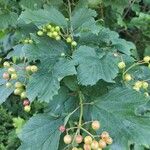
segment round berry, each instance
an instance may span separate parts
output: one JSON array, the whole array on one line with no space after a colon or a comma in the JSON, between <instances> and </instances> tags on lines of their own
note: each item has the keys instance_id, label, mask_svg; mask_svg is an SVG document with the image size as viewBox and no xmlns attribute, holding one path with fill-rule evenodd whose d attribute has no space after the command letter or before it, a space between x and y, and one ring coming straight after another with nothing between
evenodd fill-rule
<instances>
[{"instance_id":1,"label":"round berry","mask_svg":"<svg viewBox=\"0 0 150 150\"><path fill-rule=\"evenodd\" d=\"M112 144L113 142L112 138L110 137L109 137L105 140L108 145Z\"/></svg>"},{"instance_id":2,"label":"round berry","mask_svg":"<svg viewBox=\"0 0 150 150\"><path fill-rule=\"evenodd\" d=\"M52 26L50 30L52 31L50 32L52 32L56 31L55 30L54 26L53 28Z\"/></svg>"},{"instance_id":3,"label":"round berry","mask_svg":"<svg viewBox=\"0 0 150 150\"><path fill-rule=\"evenodd\" d=\"M15 88L21 88L23 86L21 82L16 82L15 84Z\"/></svg>"},{"instance_id":4,"label":"round berry","mask_svg":"<svg viewBox=\"0 0 150 150\"><path fill-rule=\"evenodd\" d=\"M140 88L135 86L133 86L133 89L137 91L140 91Z\"/></svg>"},{"instance_id":5,"label":"round berry","mask_svg":"<svg viewBox=\"0 0 150 150\"><path fill-rule=\"evenodd\" d=\"M150 61L150 56L146 56L143 58L144 62L149 63Z\"/></svg>"},{"instance_id":6,"label":"round berry","mask_svg":"<svg viewBox=\"0 0 150 150\"><path fill-rule=\"evenodd\" d=\"M26 44L28 44L28 39L25 39L24 42Z\"/></svg>"},{"instance_id":7,"label":"round berry","mask_svg":"<svg viewBox=\"0 0 150 150\"><path fill-rule=\"evenodd\" d=\"M91 144L92 143L92 139L91 136L86 136L84 139L84 143L87 144Z\"/></svg>"},{"instance_id":8,"label":"round berry","mask_svg":"<svg viewBox=\"0 0 150 150\"><path fill-rule=\"evenodd\" d=\"M24 111L26 112L30 112L31 108L31 107L32 106L28 105L24 107Z\"/></svg>"},{"instance_id":9,"label":"round berry","mask_svg":"<svg viewBox=\"0 0 150 150\"><path fill-rule=\"evenodd\" d=\"M97 141L93 141L91 144L91 148L94 150L97 150L99 147L99 143Z\"/></svg>"},{"instance_id":10,"label":"round berry","mask_svg":"<svg viewBox=\"0 0 150 150\"><path fill-rule=\"evenodd\" d=\"M52 36L55 37L59 36L58 35L58 32L54 31L53 33L52 31Z\"/></svg>"},{"instance_id":11,"label":"round berry","mask_svg":"<svg viewBox=\"0 0 150 150\"><path fill-rule=\"evenodd\" d=\"M105 141L101 139L99 142L99 147L103 149L104 148L106 147L106 142Z\"/></svg>"},{"instance_id":12,"label":"round berry","mask_svg":"<svg viewBox=\"0 0 150 150\"><path fill-rule=\"evenodd\" d=\"M16 72L14 68L12 67L11 66L8 70L8 73L12 74L10 73L15 73Z\"/></svg>"},{"instance_id":13,"label":"round berry","mask_svg":"<svg viewBox=\"0 0 150 150\"><path fill-rule=\"evenodd\" d=\"M50 25L51 24L47 25L47 29L51 29L53 27Z\"/></svg>"},{"instance_id":14,"label":"round berry","mask_svg":"<svg viewBox=\"0 0 150 150\"><path fill-rule=\"evenodd\" d=\"M132 78L130 74L126 74L124 77L124 80L127 81L131 81L132 79Z\"/></svg>"},{"instance_id":15,"label":"round berry","mask_svg":"<svg viewBox=\"0 0 150 150\"><path fill-rule=\"evenodd\" d=\"M109 137L109 133L105 131L103 131L101 135L101 138L104 140Z\"/></svg>"},{"instance_id":16,"label":"round berry","mask_svg":"<svg viewBox=\"0 0 150 150\"><path fill-rule=\"evenodd\" d=\"M51 38L53 36L52 32L48 32L47 35L48 36Z\"/></svg>"},{"instance_id":17,"label":"round berry","mask_svg":"<svg viewBox=\"0 0 150 150\"><path fill-rule=\"evenodd\" d=\"M142 87L145 89L147 89L149 85L145 80L142 84Z\"/></svg>"},{"instance_id":18,"label":"round berry","mask_svg":"<svg viewBox=\"0 0 150 150\"><path fill-rule=\"evenodd\" d=\"M60 36L56 36L56 38L54 38L58 41L62 39L61 38Z\"/></svg>"},{"instance_id":19,"label":"round berry","mask_svg":"<svg viewBox=\"0 0 150 150\"><path fill-rule=\"evenodd\" d=\"M65 53L61 53L61 57L64 57L65 55Z\"/></svg>"},{"instance_id":20,"label":"round berry","mask_svg":"<svg viewBox=\"0 0 150 150\"><path fill-rule=\"evenodd\" d=\"M73 150L77 150L79 149L75 147L73 148L71 149Z\"/></svg>"},{"instance_id":21,"label":"round berry","mask_svg":"<svg viewBox=\"0 0 150 150\"><path fill-rule=\"evenodd\" d=\"M43 36L44 32L43 34L43 31L39 31L38 30L37 35L42 36Z\"/></svg>"},{"instance_id":22,"label":"round berry","mask_svg":"<svg viewBox=\"0 0 150 150\"><path fill-rule=\"evenodd\" d=\"M83 139L84 138L80 135L77 135L75 139L75 142L78 144L82 143Z\"/></svg>"},{"instance_id":23,"label":"round berry","mask_svg":"<svg viewBox=\"0 0 150 150\"><path fill-rule=\"evenodd\" d=\"M72 42L72 38L70 37L69 37L66 39L67 43L71 43Z\"/></svg>"},{"instance_id":24,"label":"round berry","mask_svg":"<svg viewBox=\"0 0 150 150\"><path fill-rule=\"evenodd\" d=\"M13 73L12 75L11 73L11 78L12 80L16 80L18 77L19 76L15 73Z\"/></svg>"},{"instance_id":25,"label":"round berry","mask_svg":"<svg viewBox=\"0 0 150 150\"><path fill-rule=\"evenodd\" d=\"M6 62L3 63L3 65L5 68L9 68L10 67L10 63L6 61Z\"/></svg>"},{"instance_id":26,"label":"round berry","mask_svg":"<svg viewBox=\"0 0 150 150\"><path fill-rule=\"evenodd\" d=\"M78 46L77 45L77 42L74 41L70 44L74 47Z\"/></svg>"},{"instance_id":27,"label":"round berry","mask_svg":"<svg viewBox=\"0 0 150 150\"><path fill-rule=\"evenodd\" d=\"M147 92L146 92L143 94L147 97L149 97L149 93Z\"/></svg>"},{"instance_id":28,"label":"round berry","mask_svg":"<svg viewBox=\"0 0 150 150\"><path fill-rule=\"evenodd\" d=\"M14 90L14 94L16 95L20 95L22 91L22 89L18 88Z\"/></svg>"},{"instance_id":29,"label":"round berry","mask_svg":"<svg viewBox=\"0 0 150 150\"><path fill-rule=\"evenodd\" d=\"M91 146L88 144L84 144L84 150L91 150Z\"/></svg>"},{"instance_id":30,"label":"round berry","mask_svg":"<svg viewBox=\"0 0 150 150\"><path fill-rule=\"evenodd\" d=\"M55 31L59 32L60 31L60 27L58 26L56 26L55 29Z\"/></svg>"},{"instance_id":31,"label":"round berry","mask_svg":"<svg viewBox=\"0 0 150 150\"><path fill-rule=\"evenodd\" d=\"M22 92L20 96L21 96L21 99L27 98L27 95L25 91L23 92Z\"/></svg>"},{"instance_id":32,"label":"round berry","mask_svg":"<svg viewBox=\"0 0 150 150\"><path fill-rule=\"evenodd\" d=\"M30 43L28 44L32 44L33 42L34 41L30 39L28 42Z\"/></svg>"},{"instance_id":33,"label":"round berry","mask_svg":"<svg viewBox=\"0 0 150 150\"><path fill-rule=\"evenodd\" d=\"M119 69L123 69L127 66L126 65L123 61L121 62L119 62L118 65Z\"/></svg>"},{"instance_id":34,"label":"round berry","mask_svg":"<svg viewBox=\"0 0 150 150\"><path fill-rule=\"evenodd\" d=\"M65 135L64 138L64 143L66 144L70 144L72 141L72 137L69 135Z\"/></svg>"},{"instance_id":35,"label":"round berry","mask_svg":"<svg viewBox=\"0 0 150 150\"><path fill-rule=\"evenodd\" d=\"M7 89L8 88L12 87L12 83L8 82L6 84Z\"/></svg>"},{"instance_id":36,"label":"round berry","mask_svg":"<svg viewBox=\"0 0 150 150\"><path fill-rule=\"evenodd\" d=\"M150 64L149 63L148 68L150 68Z\"/></svg>"},{"instance_id":37,"label":"round berry","mask_svg":"<svg viewBox=\"0 0 150 150\"><path fill-rule=\"evenodd\" d=\"M26 106L30 105L30 101L27 99L23 101L23 105Z\"/></svg>"},{"instance_id":38,"label":"round berry","mask_svg":"<svg viewBox=\"0 0 150 150\"><path fill-rule=\"evenodd\" d=\"M102 148L98 148L97 150L102 150Z\"/></svg>"},{"instance_id":39,"label":"round berry","mask_svg":"<svg viewBox=\"0 0 150 150\"><path fill-rule=\"evenodd\" d=\"M83 150L83 148L78 148L78 150Z\"/></svg>"},{"instance_id":40,"label":"round berry","mask_svg":"<svg viewBox=\"0 0 150 150\"><path fill-rule=\"evenodd\" d=\"M31 66L30 65L28 66L24 69L28 72L32 71L31 70Z\"/></svg>"},{"instance_id":41,"label":"round berry","mask_svg":"<svg viewBox=\"0 0 150 150\"><path fill-rule=\"evenodd\" d=\"M31 71L34 73L38 71L38 67L34 65L32 66L31 67Z\"/></svg>"},{"instance_id":42,"label":"round berry","mask_svg":"<svg viewBox=\"0 0 150 150\"><path fill-rule=\"evenodd\" d=\"M3 72L3 79L9 80L10 78L10 77L9 73L5 72L4 74Z\"/></svg>"},{"instance_id":43,"label":"round berry","mask_svg":"<svg viewBox=\"0 0 150 150\"><path fill-rule=\"evenodd\" d=\"M59 131L63 133L66 129L64 125L62 125L59 127Z\"/></svg>"},{"instance_id":44,"label":"round berry","mask_svg":"<svg viewBox=\"0 0 150 150\"><path fill-rule=\"evenodd\" d=\"M143 83L141 82L143 81L139 81L135 82L135 85L134 86L138 88L141 88Z\"/></svg>"},{"instance_id":45,"label":"round berry","mask_svg":"<svg viewBox=\"0 0 150 150\"><path fill-rule=\"evenodd\" d=\"M93 121L92 124L92 129L94 130L98 130L100 128L100 124L99 121Z\"/></svg>"}]
</instances>

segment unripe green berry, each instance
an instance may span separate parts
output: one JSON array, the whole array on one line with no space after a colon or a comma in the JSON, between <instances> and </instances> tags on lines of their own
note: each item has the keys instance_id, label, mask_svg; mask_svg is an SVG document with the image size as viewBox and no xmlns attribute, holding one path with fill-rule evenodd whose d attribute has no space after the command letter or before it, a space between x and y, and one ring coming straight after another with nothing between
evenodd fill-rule
<instances>
[{"instance_id":1,"label":"unripe green berry","mask_svg":"<svg viewBox=\"0 0 150 150\"><path fill-rule=\"evenodd\" d=\"M13 67L9 67L11 68L8 68L8 73L10 73L11 74L16 72L14 68Z\"/></svg>"},{"instance_id":2,"label":"unripe green berry","mask_svg":"<svg viewBox=\"0 0 150 150\"><path fill-rule=\"evenodd\" d=\"M23 86L21 82L16 82L15 84L15 88L21 88Z\"/></svg>"},{"instance_id":3,"label":"unripe green berry","mask_svg":"<svg viewBox=\"0 0 150 150\"><path fill-rule=\"evenodd\" d=\"M38 67L34 65L32 66L31 67L31 72L35 73L36 72L38 71Z\"/></svg>"},{"instance_id":4,"label":"unripe green berry","mask_svg":"<svg viewBox=\"0 0 150 150\"><path fill-rule=\"evenodd\" d=\"M126 66L124 62L122 61L123 62L119 62L118 65L119 69L124 69Z\"/></svg>"},{"instance_id":5,"label":"unripe green berry","mask_svg":"<svg viewBox=\"0 0 150 150\"><path fill-rule=\"evenodd\" d=\"M127 81L131 81L132 79L132 78L130 74L126 74L124 77L124 80Z\"/></svg>"},{"instance_id":6,"label":"unripe green berry","mask_svg":"<svg viewBox=\"0 0 150 150\"><path fill-rule=\"evenodd\" d=\"M55 29L55 31L59 32L60 31L60 27L58 26L56 26Z\"/></svg>"},{"instance_id":7,"label":"unripe green berry","mask_svg":"<svg viewBox=\"0 0 150 150\"><path fill-rule=\"evenodd\" d=\"M72 38L70 37L69 37L66 39L67 43L71 43L72 42Z\"/></svg>"},{"instance_id":8,"label":"unripe green berry","mask_svg":"<svg viewBox=\"0 0 150 150\"><path fill-rule=\"evenodd\" d=\"M70 144L72 141L72 137L69 135L65 135L64 138L64 143L66 144Z\"/></svg>"},{"instance_id":9,"label":"unripe green berry","mask_svg":"<svg viewBox=\"0 0 150 150\"><path fill-rule=\"evenodd\" d=\"M53 27L50 25L51 24L47 25L47 29L51 29Z\"/></svg>"},{"instance_id":10,"label":"unripe green berry","mask_svg":"<svg viewBox=\"0 0 150 150\"><path fill-rule=\"evenodd\" d=\"M6 62L3 63L3 65L5 68L9 68L10 67L10 63L6 61Z\"/></svg>"},{"instance_id":11,"label":"unripe green berry","mask_svg":"<svg viewBox=\"0 0 150 150\"><path fill-rule=\"evenodd\" d=\"M8 82L6 84L7 89L8 88L12 87L12 83Z\"/></svg>"},{"instance_id":12,"label":"unripe green berry","mask_svg":"<svg viewBox=\"0 0 150 150\"><path fill-rule=\"evenodd\" d=\"M30 44L34 43L32 42L34 41L30 39L28 42Z\"/></svg>"},{"instance_id":13,"label":"unripe green berry","mask_svg":"<svg viewBox=\"0 0 150 150\"><path fill-rule=\"evenodd\" d=\"M43 36L44 32L43 34L43 31L39 31L38 30L37 35L42 36Z\"/></svg>"},{"instance_id":14,"label":"unripe green berry","mask_svg":"<svg viewBox=\"0 0 150 150\"><path fill-rule=\"evenodd\" d=\"M56 38L54 38L58 41L62 39L61 38L60 36L56 36Z\"/></svg>"},{"instance_id":15,"label":"unripe green berry","mask_svg":"<svg viewBox=\"0 0 150 150\"><path fill-rule=\"evenodd\" d=\"M14 91L15 96L16 95L20 95L22 91L22 89L18 88L17 87Z\"/></svg>"},{"instance_id":16,"label":"unripe green berry","mask_svg":"<svg viewBox=\"0 0 150 150\"><path fill-rule=\"evenodd\" d=\"M31 110L31 106L29 105L25 106L24 107L24 111L26 112L30 112Z\"/></svg>"},{"instance_id":17,"label":"unripe green berry","mask_svg":"<svg viewBox=\"0 0 150 150\"><path fill-rule=\"evenodd\" d=\"M28 39L25 39L24 42L26 44L28 44Z\"/></svg>"},{"instance_id":18,"label":"unripe green berry","mask_svg":"<svg viewBox=\"0 0 150 150\"><path fill-rule=\"evenodd\" d=\"M52 36L53 38L53 36L52 32L48 32L47 35L48 36L51 38Z\"/></svg>"},{"instance_id":19,"label":"unripe green berry","mask_svg":"<svg viewBox=\"0 0 150 150\"><path fill-rule=\"evenodd\" d=\"M27 98L27 96L26 92L22 92L20 96L21 96L21 99Z\"/></svg>"},{"instance_id":20,"label":"unripe green berry","mask_svg":"<svg viewBox=\"0 0 150 150\"><path fill-rule=\"evenodd\" d=\"M12 75L11 73L11 78L12 80L16 80L18 77L19 76L15 73L13 73Z\"/></svg>"},{"instance_id":21,"label":"unripe green berry","mask_svg":"<svg viewBox=\"0 0 150 150\"><path fill-rule=\"evenodd\" d=\"M65 55L65 53L61 53L61 57L64 57Z\"/></svg>"},{"instance_id":22,"label":"unripe green berry","mask_svg":"<svg viewBox=\"0 0 150 150\"><path fill-rule=\"evenodd\" d=\"M77 45L77 42L75 41L74 41L70 44L74 47L78 46Z\"/></svg>"},{"instance_id":23,"label":"unripe green berry","mask_svg":"<svg viewBox=\"0 0 150 150\"><path fill-rule=\"evenodd\" d=\"M54 32L55 30L55 28L53 26L50 30L52 31L50 32Z\"/></svg>"},{"instance_id":24,"label":"unripe green berry","mask_svg":"<svg viewBox=\"0 0 150 150\"><path fill-rule=\"evenodd\" d=\"M143 94L147 97L149 97L149 93L147 92L146 92Z\"/></svg>"},{"instance_id":25,"label":"unripe green berry","mask_svg":"<svg viewBox=\"0 0 150 150\"><path fill-rule=\"evenodd\" d=\"M149 85L145 80L142 84L142 87L145 89L147 89Z\"/></svg>"},{"instance_id":26,"label":"unripe green berry","mask_svg":"<svg viewBox=\"0 0 150 150\"><path fill-rule=\"evenodd\" d=\"M31 70L31 66L30 65L28 66L24 69L28 72L32 71Z\"/></svg>"},{"instance_id":27,"label":"unripe green berry","mask_svg":"<svg viewBox=\"0 0 150 150\"><path fill-rule=\"evenodd\" d=\"M59 36L58 35L58 32L54 31L53 33L52 31L52 36L55 37Z\"/></svg>"}]
</instances>

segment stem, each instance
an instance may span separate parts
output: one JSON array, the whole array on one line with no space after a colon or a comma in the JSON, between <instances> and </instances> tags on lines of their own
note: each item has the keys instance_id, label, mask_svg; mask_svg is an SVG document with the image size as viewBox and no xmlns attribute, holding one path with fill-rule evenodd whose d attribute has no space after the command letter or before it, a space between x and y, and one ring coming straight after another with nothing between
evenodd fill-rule
<instances>
[{"instance_id":1,"label":"stem","mask_svg":"<svg viewBox=\"0 0 150 150\"><path fill-rule=\"evenodd\" d=\"M90 132L85 129L81 127L81 131L82 130L88 134L94 139L94 137Z\"/></svg>"},{"instance_id":2,"label":"stem","mask_svg":"<svg viewBox=\"0 0 150 150\"><path fill-rule=\"evenodd\" d=\"M79 91L79 95L80 105L80 111L79 124L78 123L79 127L80 129L82 124L83 110L83 98L84 98L82 93L83 92Z\"/></svg>"}]
</instances>

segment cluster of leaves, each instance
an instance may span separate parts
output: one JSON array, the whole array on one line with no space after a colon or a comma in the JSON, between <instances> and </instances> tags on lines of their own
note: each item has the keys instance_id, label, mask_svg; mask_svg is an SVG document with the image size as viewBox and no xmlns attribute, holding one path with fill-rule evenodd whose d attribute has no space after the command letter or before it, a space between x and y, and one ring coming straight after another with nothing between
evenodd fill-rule
<instances>
[{"instance_id":1,"label":"cluster of leaves","mask_svg":"<svg viewBox=\"0 0 150 150\"><path fill-rule=\"evenodd\" d=\"M29 119L20 133L24 121L19 117L16 121L17 132L21 142L20 150L35 150L37 149L46 150L50 148L54 150L70 149L77 146L73 140L67 148L62 140L65 135L60 132L59 128L62 124L65 128L78 127L70 130L70 134L74 136L80 132L84 136L90 133L94 135L104 131L108 131L113 139L113 144L108 147L108 149L116 150L139 149L150 148L150 117L149 113L150 109L149 94L150 90L148 86L141 90L136 91L133 87L138 81L149 84L150 68L149 70L150 56L140 62L136 54L136 46L132 43L120 37L118 33L109 29L118 30L121 35L125 32L124 38L130 39L127 34L129 30L136 27L144 42L143 49L150 46L145 41L149 41L149 14L146 13L148 8L148 2L146 1L139 5L139 2L124 0L123 1L117 0L113 2L109 0L104 1L100 0L91 1L91 0L70 1L52 0L32 0L30 3L28 0L14 1L5 1L1 0L0 3L5 10L0 10L0 19L3 21L0 24L0 39L1 65L5 61L13 62L13 67L19 69L19 76L13 82L21 82L26 90L27 96L31 103L35 101L41 102L42 108L42 113L34 116ZM4 103L13 92L15 87L5 88L8 81L1 78L0 84L0 103ZM88 125L81 131L82 125L92 120L99 120L101 123L101 128L97 131L92 132ZM30 76L24 76L25 67L35 64L39 70ZM51 38L49 31L49 24L53 27L59 27L60 31L58 33L60 37ZM126 62L122 68L118 67L118 62ZM1 67L0 72L1 77L6 68ZM128 18L129 13L133 13L132 18ZM33 104L31 110L38 106ZM149 50L147 49L145 54L149 55ZM130 74L130 80L125 77ZM147 10L140 11L143 7ZM53 35L53 28L50 30ZM83 142L79 146L83 147ZM136 42L132 37L132 41ZM96 11L92 9L94 7Z\"/></svg>"}]
</instances>

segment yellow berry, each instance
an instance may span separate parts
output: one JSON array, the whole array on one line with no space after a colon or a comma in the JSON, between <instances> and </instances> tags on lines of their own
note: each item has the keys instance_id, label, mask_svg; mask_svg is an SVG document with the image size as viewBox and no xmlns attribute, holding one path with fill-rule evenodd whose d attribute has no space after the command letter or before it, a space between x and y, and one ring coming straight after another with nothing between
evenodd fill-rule
<instances>
[{"instance_id":1,"label":"yellow berry","mask_svg":"<svg viewBox=\"0 0 150 150\"><path fill-rule=\"evenodd\" d=\"M10 63L6 61L6 62L3 63L3 65L5 68L9 68L10 67Z\"/></svg>"},{"instance_id":2,"label":"yellow berry","mask_svg":"<svg viewBox=\"0 0 150 150\"><path fill-rule=\"evenodd\" d=\"M130 74L126 74L124 77L124 80L127 81L131 81L132 79L132 78Z\"/></svg>"},{"instance_id":3,"label":"yellow berry","mask_svg":"<svg viewBox=\"0 0 150 150\"><path fill-rule=\"evenodd\" d=\"M47 36L52 37L53 37L53 36L52 32L49 32L48 31Z\"/></svg>"},{"instance_id":4,"label":"yellow berry","mask_svg":"<svg viewBox=\"0 0 150 150\"><path fill-rule=\"evenodd\" d=\"M73 148L71 149L73 150L77 150L79 149L75 147Z\"/></svg>"},{"instance_id":5,"label":"yellow berry","mask_svg":"<svg viewBox=\"0 0 150 150\"><path fill-rule=\"evenodd\" d=\"M104 148L106 147L106 142L105 141L101 139L99 142L99 147L103 149Z\"/></svg>"},{"instance_id":6,"label":"yellow berry","mask_svg":"<svg viewBox=\"0 0 150 150\"><path fill-rule=\"evenodd\" d=\"M97 150L99 147L99 143L97 141L93 141L91 144L91 148L94 150Z\"/></svg>"},{"instance_id":7,"label":"yellow berry","mask_svg":"<svg viewBox=\"0 0 150 150\"><path fill-rule=\"evenodd\" d=\"M52 32L56 31L55 30L54 26L53 28L52 26L50 30L52 31L50 32Z\"/></svg>"},{"instance_id":8,"label":"yellow berry","mask_svg":"<svg viewBox=\"0 0 150 150\"><path fill-rule=\"evenodd\" d=\"M149 85L146 81L143 81L142 86L144 89L147 89Z\"/></svg>"},{"instance_id":9,"label":"yellow berry","mask_svg":"<svg viewBox=\"0 0 150 150\"><path fill-rule=\"evenodd\" d=\"M32 106L28 105L24 107L24 111L26 112L30 112L31 108L31 107Z\"/></svg>"},{"instance_id":10,"label":"yellow berry","mask_svg":"<svg viewBox=\"0 0 150 150\"><path fill-rule=\"evenodd\" d=\"M109 137L105 140L108 145L112 144L113 142L112 138L110 137Z\"/></svg>"},{"instance_id":11,"label":"yellow berry","mask_svg":"<svg viewBox=\"0 0 150 150\"><path fill-rule=\"evenodd\" d=\"M123 61L121 62L119 62L118 65L119 69L123 69L127 66L126 65Z\"/></svg>"},{"instance_id":12,"label":"yellow berry","mask_svg":"<svg viewBox=\"0 0 150 150\"><path fill-rule=\"evenodd\" d=\"M51 29L53 27L50 25L51 24L47 25L47 29Z\"/></svg>"},{"instance_id":13,"label":"yellow berry","mask_svg":"<svg viewBox=\"0 0 150 150\"><path fill-rule=\"evenodd\" d=\"M93 121L92 124L92 129L94 130L98 130L100 127L100 125L99 121L95 120L97 121Z\"/></svg>"},{"instance_id":14,"label":"yellow berry","mask_svg":"<svg viewBox=\"0 0 150 150\"><path fill-rule=\"evenodd\" d=\"M42 36L43 36L44 32L43 34L43 31L39 31L38 30L37 35Z\"/></svg>"},{"instance_id":15,"label":"yellow berry","mask_svg":"<svg viewBox=\"0 0 150 150\"><path fill-rule=\"evenodd\" d=\"M149 63L150 61L150 56L145 56L143 60L145 61L143 62Z\"/></svg>"},{"instance_id":16,"label":"yellow berry","mask_svg":"<svg viewBox=\"0 0 150 150\"><path fill-rule=\"evenodd\" d=\"M34 41L30 39L28 42L30 43L28 44L32 44L33 42Z\"/></svg>"},{"instance_id":17,"label":"yellow berry","mask_svg":"<svg viewBox=\"0 0 150 150\"><path fill-rule=\"evenodd\" d=\"M26 44L28 44L28 39L25 39L24 42Z\"/></svg>"},{"instance_id":18,"label":"yellow berry","mask_svg":"<svg viewBox=\"0 0 150 150\"><path fill-rule=\"evenodd\" d=\"M91 144L92 142L92 138L90 136L86 136L84 139L84 143L87 144Z\"/></svg>"},{"instance_id":19,"label":"yellow berry","mask_svg":"<svg viewBox=\"0 0 150 150\"><path fill-rule=\"evenodd\" d=\"M101 138L104 140L109 137L109 133L105 131L103 131L101 135Z\"/></svg>"},{"instance_id":20,"label":"yellow berry","mask_svg":"<svg viewBox=\"0 0 150 150\"><path fill-rule=\"evenodd\" d=\"M140 88L135 86L133 86L133 89L137 91L140 91Z\"/></svg>"},{"instance_id":21,"label":"yellow berry","mask_svg":"<svg viewBox=\"0 0 150 150\"><path fill-rule=\"evenodd\" d=\"M38 67L34 65L32 66L31 67L31 71L34 73L38 71Z\"/></svg>"},{"instance_id":22,"label":"yellow berry","mask_svg":"<svg viewBox=\"0 0 150 150\"><path fill-rule=\"evenodd\" d=\"M64 143L66 144L70 144L72 141L72 137L69 135L65 135L64 138Z\"/></svg>"}]
</instances>

